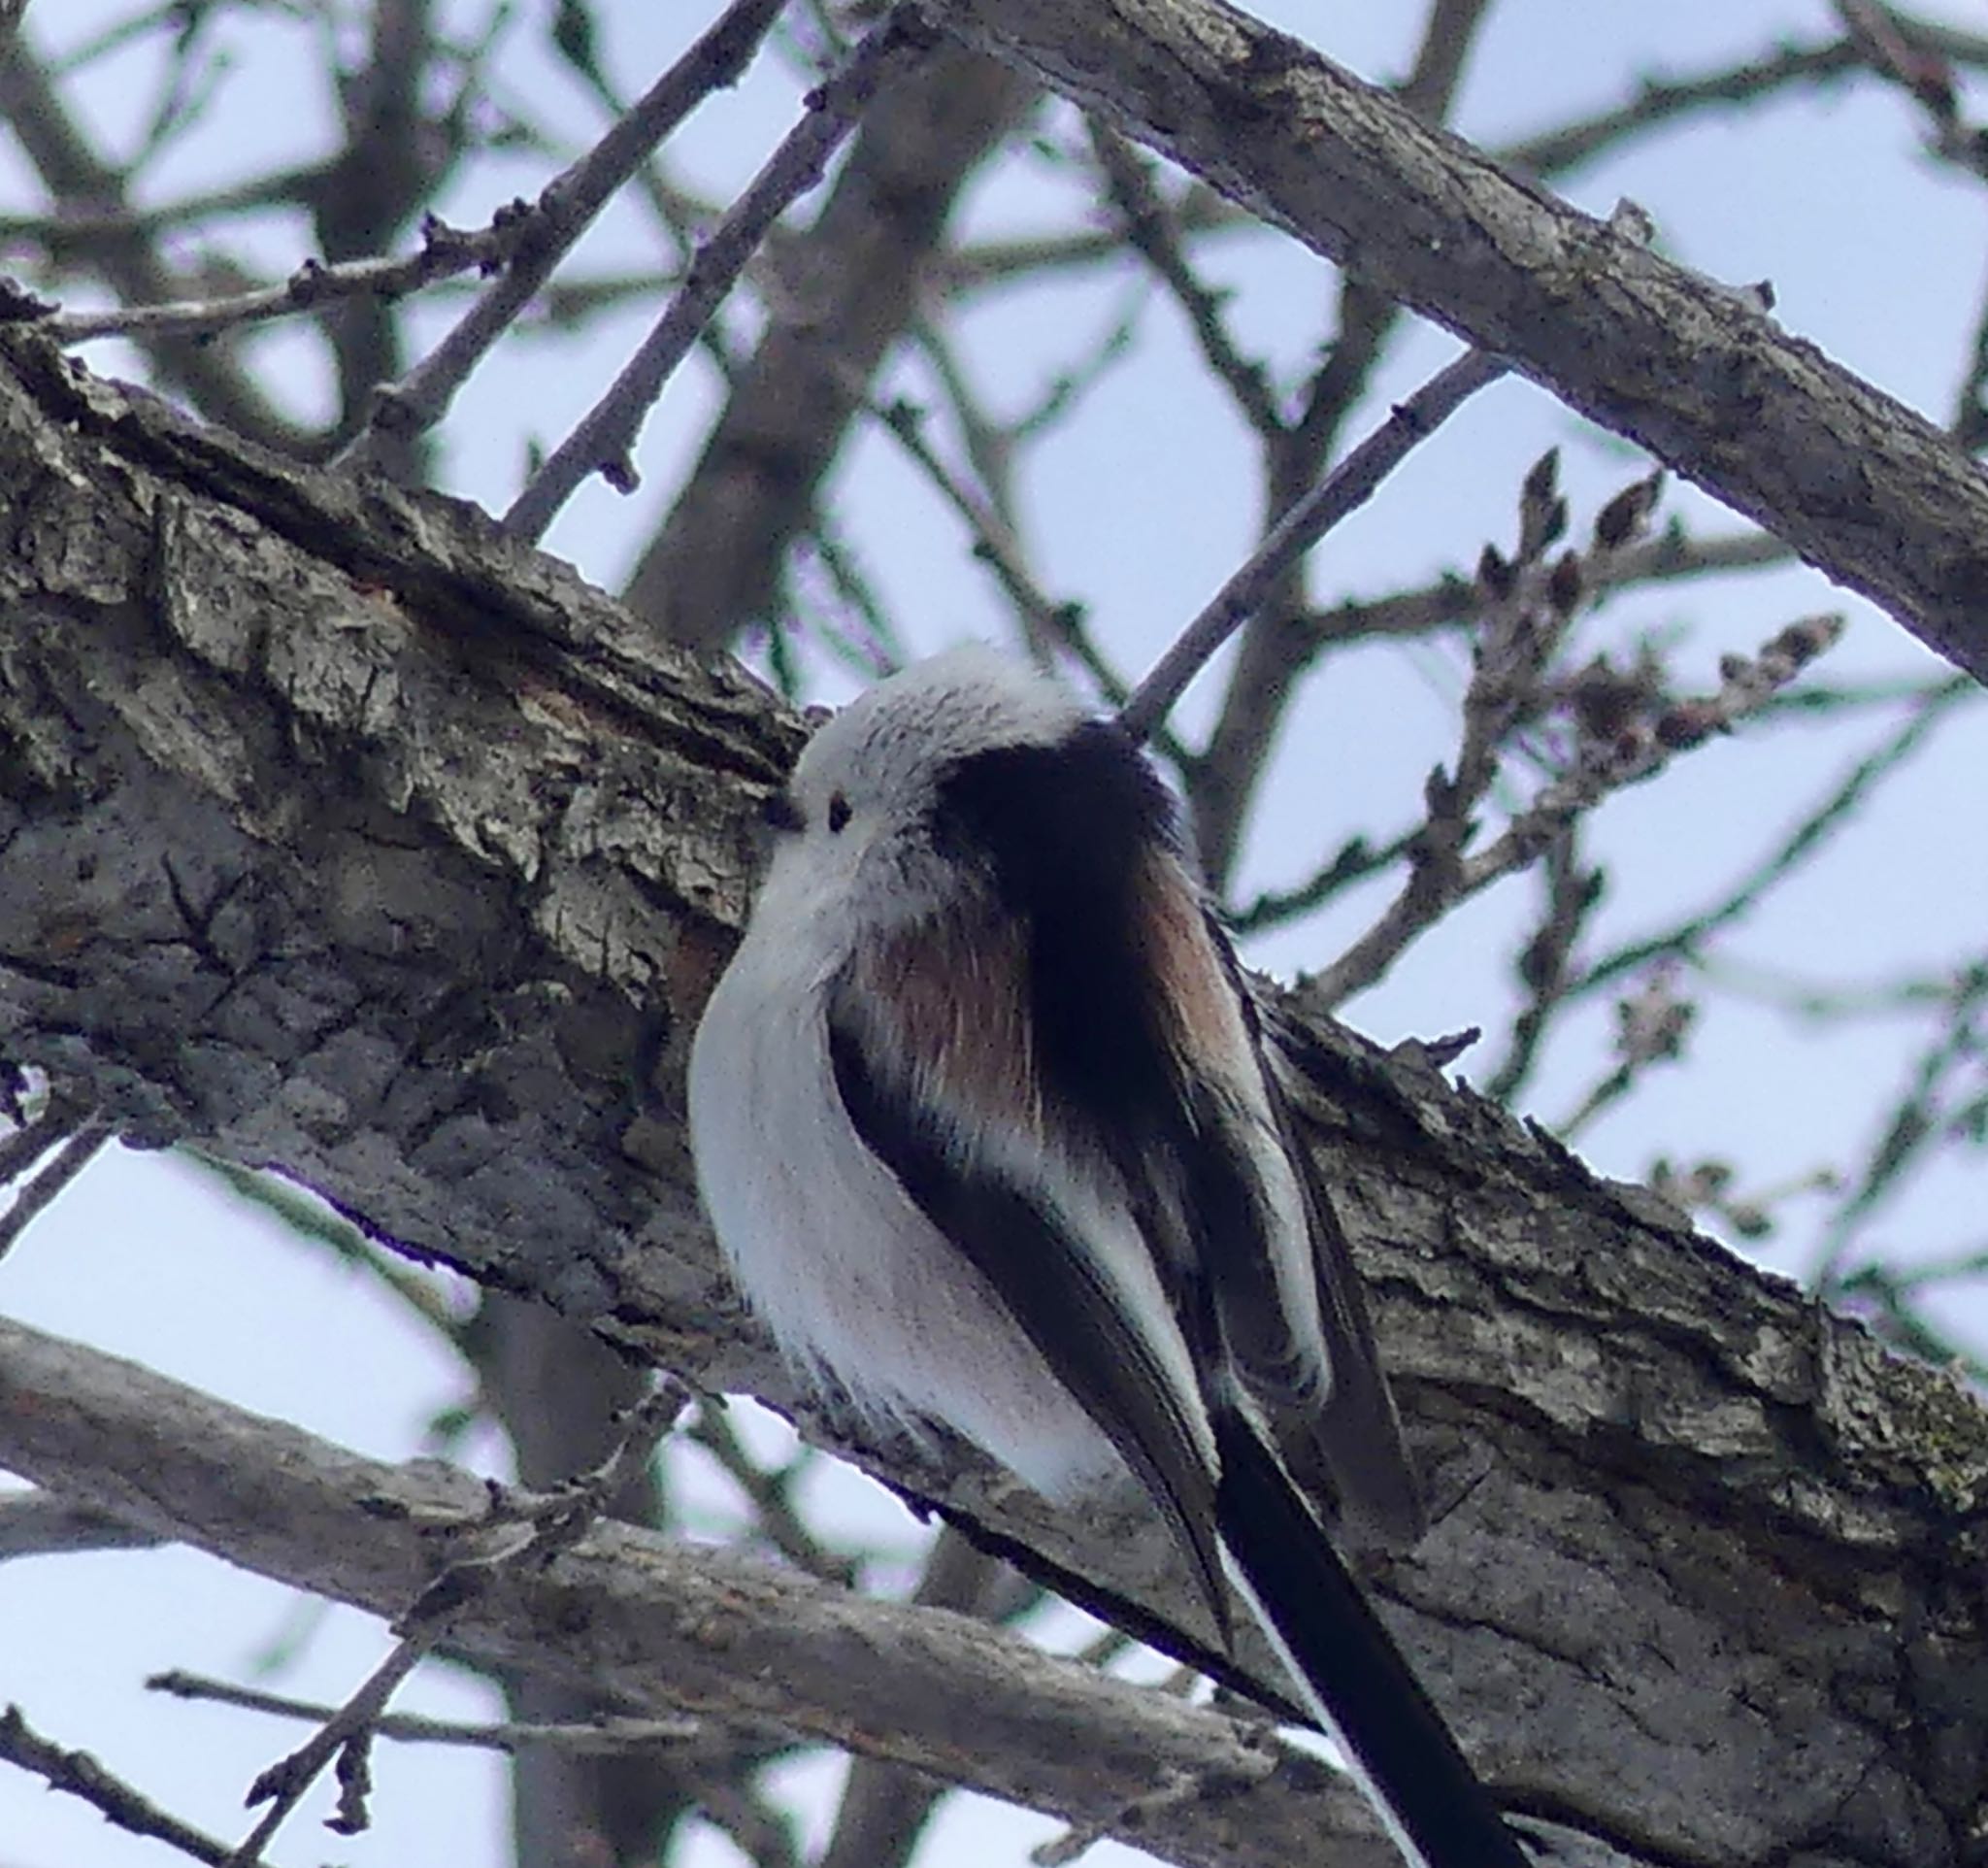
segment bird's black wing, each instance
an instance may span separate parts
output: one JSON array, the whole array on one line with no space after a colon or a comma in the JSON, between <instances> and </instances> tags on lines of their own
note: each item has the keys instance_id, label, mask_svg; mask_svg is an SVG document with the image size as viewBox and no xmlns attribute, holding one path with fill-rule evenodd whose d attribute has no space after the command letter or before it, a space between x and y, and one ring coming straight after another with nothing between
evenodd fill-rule
<instances>
[{"instance_id":1,"label":"bird's black wing","mask_svg":"<svg viewBox=\"0 0 1988 1868\"><path fill-rule=\"evenodd\" d=\"M1389 1382L1380 1361L1364 1283L1328 1190L1317 1181L1273 1057L1256 1002L1223 933L1209 917L1206 930L1242 1012L1251 1066L1262 1096L1255 1117L1288 1165L1303 1217L1318 1319L1317 1351L1330 1377L1323 1393L1291 1392L1283 1373L1302 1351L1292 1342L1267 1249L1221 1252L1211 1246L1209 1255L1219 1267L1221 1314L1243 1384L1257 1402L1281 1455L1317 1509L1348 1512L1367 1535L1392 1548L1410 1545L1426 1526L1422 1494L1405 1446Z\"/></svg>"},{"instance_id":2,"label":"bird's black wing","mask_svg":"<svg viewBox=\"0 0 1988 1868\"><path fill-rule=\"evenodd\" d=\"M924 1059L919 1101L906 1094L907 1058L878 1059L855 1018L831 1015L828 1042L837 1088L857 1137L891 1173L937 1232L970 1263L1045 1363L1045 1377L1065 1386L1109 1440L1154 1501L1196 1573L1200 1588L1225 1645L1229 1634L1227 1596L1214 1531L1214 1485L1209 1454L1197 1442L1186 1397L1177 1392L1121 1292L1112 1287L1091 1252L1040 1193L988 1167L976 1166L947 1139L948 1114L933 1092L944 1060Z\"/></svg>"}]
</instances>

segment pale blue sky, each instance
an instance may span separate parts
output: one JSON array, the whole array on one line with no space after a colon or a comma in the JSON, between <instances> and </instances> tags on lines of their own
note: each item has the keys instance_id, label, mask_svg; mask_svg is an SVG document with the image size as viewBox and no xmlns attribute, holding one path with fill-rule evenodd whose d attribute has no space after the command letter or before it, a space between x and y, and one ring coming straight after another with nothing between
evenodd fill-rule
<instances>
[{"instance_id":1,"label":"pale blue sky","mask_svg":"<svg viewBox=\"0 0 1988 1868\"><path fill-rule=\"evenodd\" d=\"M1637 143L1567 184L1595 213L1630 194L1654 216L1667 251L1721 279L1773 279L1783 324L1943 420L1983 284L1988 189L1928 165L1913 110L1870 84ZM432 1409L459 1399L455 1371L377 1293L166 1159L120 1156L93 1168L0 1268L0 1311L109 1349L373 1453L405 1456ZM89 1749L193 1822L239 1837L241 1789L295 1734L237 1714L152 1700L141 1680L167 1665L240 1675L291 1612L282 1591L187 1551L20 1562L0 1567L0 1691L54 1738ZM1041 457L1025 487L1026 530L1045 588L1088 604L1100 637L1137 673L1238 561L1256 522L1250 454L1191 368L1178 321L1155 308L1133 359ZM1741 930L1734 952L1824 978L1874 981L1980 954L1988 893L1988 815L1978 811L1984 725L1980 707L1955 722L1822 868ZM1902 1078L1916 1031L1888 1019L1821 1035L1761 1006L1723 1003L1694 1037L1691 1065L1665 1074L1582 1141L1603 1171L1638 1176L1657 1153L1731 1155L1757 1184L1857 1155ZM1353 831L1404 823L1429 767L1446 754L1465 664L1454 643L1349 655L1295 708L1244 863L1242 889L1298 878ZM1620 100L1640 77L1684 72L1833 29L1823 0L1701 0L1656 8L1574 0L1501 0L1464 90L1459 128L1492 144ZM1314 573L1321 598L1375 592L1471 561L1481 539L1508 539L1517 481L1543 446L1560 444L1578 531L1639 462L1525 384L1488 392L1330 543ZM1876 724L1714 747L1602 812L1597 836L1614 860L1599 939L1654 924L1706 898L1775 839L1832 770L1879 736ZM834 509L922 649L1002 629L999 600L955 522L875 430L859 435L833 486ZM604 319L586 348L506 350L468 387L448 432L448 487L500 509L514 493L529 441L556 441L612 376L650 311ZM1722 650L1749 650L1798 614L1843 607L1854 619L1832 672L1913 674L1934 665L1891 622L1800 571L1625 598L1585 626L1596 648L1660 623L1689 630L1678 667L1707 687ZM382 1748L372 1833L335 1840L301 1817L272 1851L278 1864L503 1861L499 1771L485 1759ZM1523 881L1474 903L1347 1012L1381 1040L1500 1022L1513 1000L1507 955L1533 899ZM255 112L223 111L155 183L161 198L307 154L325 111L311 34L248 22L226 29L252 77ZM648 425L637 497L589 486L558 521L547 547L612 586L630 564L703 438L715 385L693 362ZM1125 279L1024 298L971 319L964 351L997 406L1024 405L1126 302ZM1256 238L1223 247L1209 269L1238 287L1238 330L1288 373L1303 369L1334 286L1328 268L1296 249ZM0 1768L0 1868L159 1868L169 1856ZM717 193L743 181L791 118L793 78L770 61L700 117L680 147L681 170ZM1294 0L1262 11L1369 77L1397 76L1417 7L1331 8ZM1885 1238L1905 1254L1983 1244L1979 1165L1942 1167L1900 1208ZM977 188L964 224L985 234L1082 221L1069 180L1034 163ZM282 1689L342 1698L383 1651L379 1625L339 1611L312 1635ZM608 7L612 68L644 83L712 11L711 7ZM956 1808L927 1860L1012 1862L1048 1825ZM1532 1107L1562 1117L1607 1064L1608 1015L1596 1007L1540 1080ZM1369 890L1250 954L1280 972L1329 959L1379 906ZM135 134L141 61L123 59L89 88L94 126L116 147ZM545 179L537 160L514 159L479 173L447 207L465 225ZM125 10L121 0L36 0L29 35L71 44ZM566 78L519 49L502 82L557 107L576 138L593 122ZM855 1534L911 1549L903 1518L853 1481L824 1503ZM579 263L631 269L654 255L640 214L612 213ZM310 341L282 331L264 341L296 394L321 393ZM1446 354L1448 340L1424 331L1390 367L1383 388L1399 394ZM485 1711L486 1697L434 1676L405 1696L419 1708ZM0 212L39 205L11 146L0 147ZM1815 1203L1796 1207L1768 1262L1799 1267ZM303 256L300 226L268 226L255 250L281 269ZM1666 509L1716 524L1706 501L1683 491ZM108 374L131 369L117 345L87 353Z\"/></svg>"}]
</instances>

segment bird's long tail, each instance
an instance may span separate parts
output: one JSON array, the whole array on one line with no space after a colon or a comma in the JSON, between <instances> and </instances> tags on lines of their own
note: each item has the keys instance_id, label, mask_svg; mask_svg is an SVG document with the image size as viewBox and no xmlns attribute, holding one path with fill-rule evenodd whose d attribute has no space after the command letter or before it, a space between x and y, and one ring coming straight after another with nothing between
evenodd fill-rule
<instances>
[{"instance_id":1,"label":"bird's long tail","mask_svg":"<svg viewBox=\"0 0 1988 1868\"><path fill-rule=\"evenodd\" d=\"M1408 1665L1274 1454L1235 1410L1219 1410L1215 1425L1221 1468L1216 1518L1233 1580L1287 1666L1304 1702L1343 1753L1407 1860L1416 1868L1534 1868L1513 1832L1505 1824Z\"/></svg>"}]
</instances>

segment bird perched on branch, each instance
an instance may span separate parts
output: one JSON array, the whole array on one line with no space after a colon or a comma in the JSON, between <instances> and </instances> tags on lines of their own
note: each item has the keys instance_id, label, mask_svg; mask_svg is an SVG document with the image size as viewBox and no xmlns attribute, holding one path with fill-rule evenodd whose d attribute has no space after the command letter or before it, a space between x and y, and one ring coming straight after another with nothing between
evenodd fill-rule
<instances>
[{"instance_id":1,"label":"bird perched on branch","mask_svg":"<svg viewBox=\"0 0 1988 1868\"><path fill-rule=\"evenodd\" d=\"M802 1376L838 1387L878 1432L944 1421L1054 1501L1135 1479L1169 1529L1226 1640L1232 1584L1289 1669L1301 1700L1342 1750L1405 1856L1419 1868L1526 1868L1527 1861L1335 1548L1331 1529L1349 1520L1397 1543L1419 1532L1420 1503L1346 1240L1296 1140L1248 993L1186 855L1172 798L1129 737L1037 672L977 647L926 661L878 684L819 729L770 814L779 837L746 934L703 1017L690 1066L690 1129L704 1199L740 1284Z\"/></svg>"}]
</instances>

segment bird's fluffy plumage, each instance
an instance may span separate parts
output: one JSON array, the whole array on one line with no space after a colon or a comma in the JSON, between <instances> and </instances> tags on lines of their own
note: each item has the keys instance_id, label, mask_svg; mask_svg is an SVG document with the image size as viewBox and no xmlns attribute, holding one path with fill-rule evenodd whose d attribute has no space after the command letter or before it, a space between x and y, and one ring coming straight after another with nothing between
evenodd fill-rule
<instances>
[{"instance_id":1,"label":"bird's fluffy plumage","mask_svg":"<svg viewBox=\"0 0 1988 1868\"><path fill-rule=\"evenodd\" d=\"M821 728L799 760L751 927L706 1012L691 1064L692 1138L707 1204L741 1283L799 1368L835 1384L878 1427L944 1420L1050 1497L1072 1497L1130 1471L1170 1526L1226 1635L1225 1562L1279 1644L1314 1709L1363 1756L1359 1725L1439 1734L1449 1799L1481 1795L1398 1656L1389 1711L1354 1718L1314 1678L1321 1631L1307 1605L1263 1600L1292 1593L1358 1604L1368 1618L1355 1643L1393 1653L1320 1528L1342 1511L1398 1539L1417 1528L1416 1495L1354 1268L1330 1207L1309 1179L1242 983L1183 854L1172 801L1131 743L1035 672L977 648L938 657L876 686ZM1488 1813L1475 1853L1426 1854L1393 1784L1376 1798L1410 1857L1448 1868L1522 1861ZM1314 1554L1262 1547L1251 1522L1306 1530ZM1331 1567L1323 1594L1292 1584L1320 1559Z\"/></svg>"}]
</instances>

